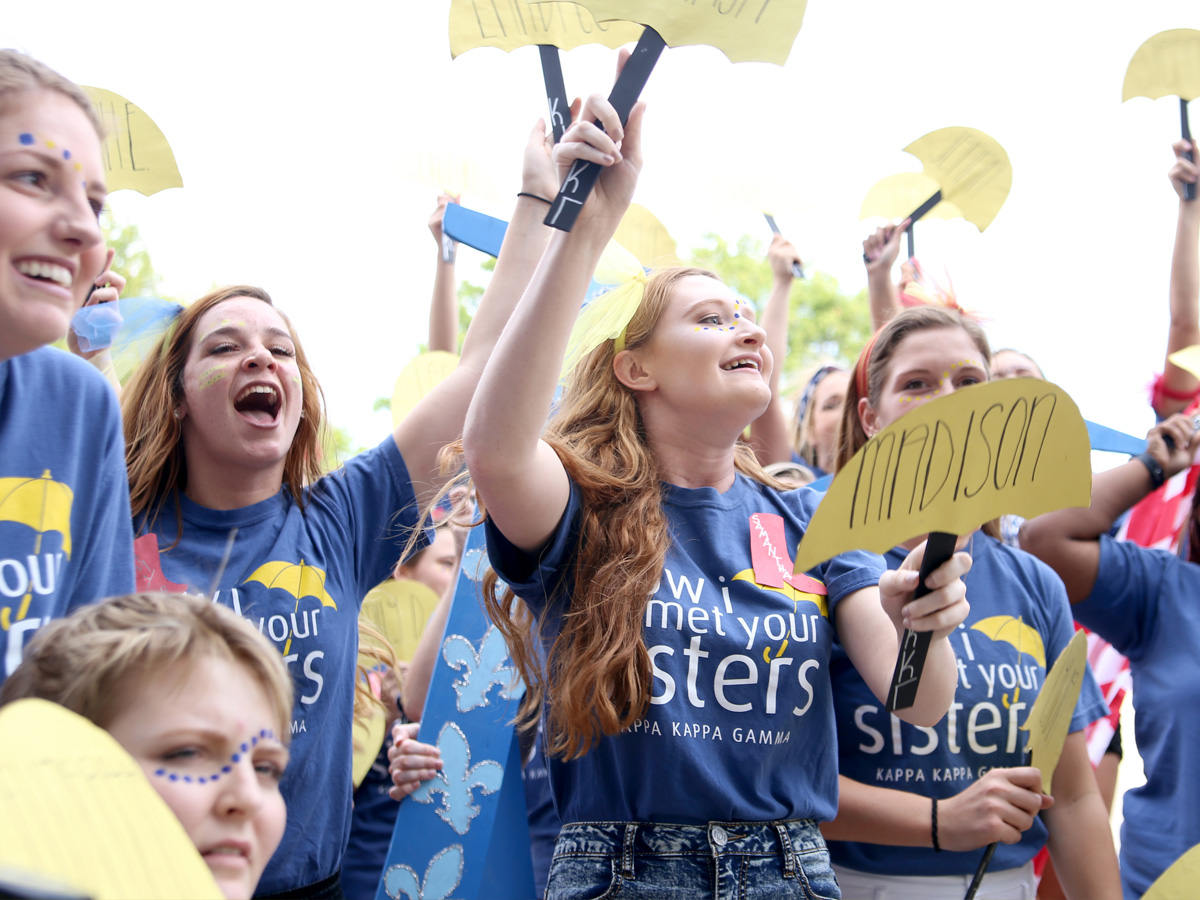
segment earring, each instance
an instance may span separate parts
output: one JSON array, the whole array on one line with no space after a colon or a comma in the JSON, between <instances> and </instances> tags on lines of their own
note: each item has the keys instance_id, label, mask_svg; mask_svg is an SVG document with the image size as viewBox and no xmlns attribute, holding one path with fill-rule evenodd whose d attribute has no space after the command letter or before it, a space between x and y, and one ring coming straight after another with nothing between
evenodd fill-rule
<instances>
[{"instance_id":1,"label":"earring","mask_svg":"<svg viewBox=\"0 0 1200 900\"><path fill-rule=\"evenodd\" d=\"M181 409L177 408L173 410L172 415L177 421L182 419L183 415Z\"/></svg>"},{"instance_id":2,"label":"earring","mask_svg":"<svg viewBox=\"0 0 1200 900\"><path fill-rule=\"evenodd\" d=\"M306 418L306 412L302 409L299 414L299 418L303 419Z\"/></svg>"}]
</instances>

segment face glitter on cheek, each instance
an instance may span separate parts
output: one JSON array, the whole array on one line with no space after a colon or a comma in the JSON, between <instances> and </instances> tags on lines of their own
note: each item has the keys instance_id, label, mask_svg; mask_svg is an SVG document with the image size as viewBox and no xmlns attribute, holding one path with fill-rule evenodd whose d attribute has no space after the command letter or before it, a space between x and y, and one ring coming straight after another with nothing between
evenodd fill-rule
<instances>
[{"instance_id":1,"label":"face glitter on cheek","mask_svg":"<svg viewBox=\"0 0 1200 900\"><path fill-rule=\"evenodd\" d=\"M222 365L208 370L201 375L202 379L199 385L201 389L206 389L214 385L224 378L228 375L228 369Z\"/></svg>"}]
</instances>

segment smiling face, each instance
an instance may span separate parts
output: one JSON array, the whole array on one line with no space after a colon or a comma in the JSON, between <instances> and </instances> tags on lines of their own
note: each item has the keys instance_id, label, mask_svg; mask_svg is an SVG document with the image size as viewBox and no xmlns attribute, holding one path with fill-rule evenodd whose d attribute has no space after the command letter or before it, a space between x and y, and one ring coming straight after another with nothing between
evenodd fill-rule
<instances>
[{"instance_id":1,"label":"smiling face","mask_svg":"<svg viewBox=\"0 0 1200 900\"><path fill-rule=\"evenodd\" d=\"M770 401L769 379L772 363L763 331L754 321L752 312L731 289L717 279L701 275L688 275L675 282L653 334L639 347L631 351L630 370L622 375L623 383L646 396L651 394L666 407L689 416L714 417L726 412L743 422L739 429L760 415Z\"/></svg>"},{"instance_id":2,"label":"smiling face","mask_svg":"<svg viewBox=\"0 0 1200 900\"><path fill-rule=\"evenodd\" d=\"M229 471L275 469L282 485L284 463L299 424L303 395L295 344L284 320L272 306L256 298L237 296L214 305L199 318L182 376L183 400L180 405L184 451L189 471L206 472L219 465Z\"/></svg>"},{"instance_id":3,"label":"smiling face","mask_svg":"<svg viewBox=\"0 0 1200 900\"><path fill-rule=\"evenodd\" d=\"M287 811L278 787L289 755L279 739L280 718L255 676L240 663L208 655L195 661L179 678L149 678L131 691L106 729L133 758L190 836L226 898L250 898L266 865L283 836Z\"/></svg>"},{"instance_id":4,"label":"smiling face","mask_svg":"<svg viewBox=\"0 0 1200 900\"><path fill-rule=\"evenodd\" d=\"M866 435L872 436L918 406L935 398L945 396L963 388L988 381L988 371L983 354L968 333L959 327L938 327L910 333L898 343L888 364L878 404L872 407L867 399L859 400L859 415Z\"/></svg>"},{"instance_id":5,"label":"smiling face","mask_svg":"<svg viewBox=\"0 0 1200 900\"><path fill-rule=\"evenodd\" d=\"M26 353L66 335L72 316L83 303L90 286L103 269L106 254L97 218L106 197L98 136L89 119L74 101L55 91L37 89L7 99L0 107L0 360Z\"/></svg>"}]
</instances>

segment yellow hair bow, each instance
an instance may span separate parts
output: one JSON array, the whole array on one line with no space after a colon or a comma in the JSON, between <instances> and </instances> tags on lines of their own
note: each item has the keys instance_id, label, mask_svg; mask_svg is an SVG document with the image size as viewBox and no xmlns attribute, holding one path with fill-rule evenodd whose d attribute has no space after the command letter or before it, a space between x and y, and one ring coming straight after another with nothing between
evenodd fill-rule
<instances>
[{"instance_id":1,"label":"yellow hair bow","mask_svg":"<svg viewBox=\"0 0 1200 900\"><path fill-rule=\"evenodd\" d=\"M624 349L626 327L642 303L647 276L641 264L633 254L611 240L604 252L593 276L594 282L614 286L590 301L581 311L571 332L560 376L565 379L584 357L606 340L613 340L615 353Z\"/></svg>"}]
</instances>

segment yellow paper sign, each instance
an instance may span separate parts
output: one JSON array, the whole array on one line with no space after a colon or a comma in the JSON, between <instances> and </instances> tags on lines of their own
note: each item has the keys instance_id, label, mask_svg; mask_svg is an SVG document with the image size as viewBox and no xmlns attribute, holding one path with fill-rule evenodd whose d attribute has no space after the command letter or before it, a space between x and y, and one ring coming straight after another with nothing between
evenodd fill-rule
<instances>
[{"instance_id":1,"label":"yellow paper sign","mask_svg":"<svg viewBox=\"0 0 1200 900\"><path fill-rule=\"evenodd\" d=\"M974 128L955 126L931 131L903 149L922 161L925 174L936 181L942 192L944 200L951 202L961 210L962 216L983 231L1001 209L1011 188L1012 168L1008 156L1000 144L984 132Z\"/></svg>"},{"instance_id":2,"label":"yellow paper sign","mask_svg":"<svg viewBox=\"0 0 1200 900\"><path fill-rule=\"evenodd\" d=\"M437 386L457 367L458 361L457 355L444 351L432 351L421 354L404 366L395 384L390 407L394 429L415 408L419 401Z\"/></svg>"},{"instance_id":3,"label":"yellow paper sign","mask_svg":"<svg viewBox=\"0 0 1200 900\"><path fill-rule=\"evenodd\" d=\"M1179 900L1192 897L1196 894L1196 887L1200 882L1200 844L1192 847L1154 881L1143 896L1141 900Z\"/></svg>"},{"instance_id":4,"label":"yellow paper sign","mask_svg":"<svg viewBox=\"0 0 1200 900\"><path fill-rule=\"evenodd\" d=\"M681 265L677 254L677 245L663 224L646 208L637 204L631 204L619 224L613 240L633 253L642 266L650 268Z\"/></svg>"},{"instance_id":5,"label":"yellow paper sign","mask_svg":"<svg viewBox=\"0 0 1200 900\"><path fill-rule=\"evenodd\" d=\"M182 825L146 779L140 767L111 736L82 717L47 701L31 699L14 702L0 710L0 835L0 866L67 884L95 900L187 898L223 900L223 895Z\"/></svg>"},{"instance_id":6,"label":"yellow paper sign","mask_svg":"<svg viewBox=\"0 0 1200 900\"><path fill-rule=\"evenodd\" d=\"M365 723L356 718L353 724L353 735L355 748L353 756L352 775L353 783L356 788L360 785L377 758L384 742L386 727L385 717L382 710L373 705L370 716Z\"/></svg>"},{"instance_id":7,"label":"yellow paper sign","mask_svg":"<svg viewBox=\"0 0 1200 900\"><path fill-rule=\"evenodd\" d=\"M865 197L860 212L860 219L879 217L891 220L899 220L909 215L934 194L939 188L938 182L925 173L906 172L885 177L872 186ZM944 199L927 212L924 217L951 219L964 217L962 210L956 205Z\"/></svg>"},{"instance_id":8,"label":"yellow paper sign","mask_svg":"<svg viewBox=\"0 0 1200 900\"><path fill-rule=\"evenodd\" d=\"M1175 365L1191 374L1200 380L1200 345L1193 345L1170 354L1167 359Z\"/></svg>"},{"instance_id":9,"label":"yellow paper sign","mask_svg":"<svg viewBox=\"0 0 1200 900\"><path fill-rule=\"evenodd\" d=\"M1077 631L1050 670L1034 705L1021 729L1029 732L1028 748L1031 752L1031 765L1041 770L1044 794L1052 794L1052 778L1060 757L1087 667L1087 643L1084 631Z\"/></svg>"},{"instance_id":10,"label":"yellow paper sign","mask_svg":"<svg viewBox=\"0 0 1200 900\"><path fill-rule=\"evenodd\" d=\"M452 58L477 47L494 47L506 51L529 45L552 45L564 50L591 43L597 43L614 49L639 39L643 28L636 23L617 21L597 22L590 12L582 6L565 0L548 0L542 3L531 0L508 0L501 4L486 0L451 0L449 26Z\"/></svg>"},{"instance_id":11,"label":"yellow paper sign","mask_svg":"<svg viewBox=\"0 0 1200 900\"><path fill-rule=\"evenodd\" d=\"M371 590L364 600L360 616L368 620L389 642L398 660L405 661L411 660L425 626L439 599L435 591L424 584L410 579L389 579Z\"/></svg>"},{"instance_id":12,"label":"yellow paper sign","mask_svg":"<svg viewBox=\"0 0 1200 900\"><path fill-rule=\"evenodd\" d=\"M1189 101L1200 96L1200 29L1174 29L1157 33L1139 47L1128 65L1122 89L1122 102L1138 96L1156 99L1166 96L1177 96Z\"/></svg>"},{"instance_id":13,"label":"yellow paper sign","mask_svg":"<svg viewBox=\"0 0 1200 900\"><path fill-rule=\"evenodd\" d=\"M102 150L108 190L131 189L148 196L165 189L184 186L172 151L165 137L153 120L134 104L117 94L103 89L84 86L84 90L92 101L105 133Z\"/></svg>"},{"instance_id":14,"label":"yellow paper sign","mask_svg":"<svg viewBox=\"0 0 1200 900\"><path fill-rule=\"evenodd\" d=\"M644 0L577 0L600 22L615 20L638 22L654 28L669 46L707 44L721 50L732 62L761 61L784 65L801 26L807 0L704 0L685 0L666 3L649 3Z\"/></svg>"},{"instance_id":15,"label":"yellow paper sign","mask_svg":"<svg viewBox=\"0 0 1200 900\"><path fill-rule=\"evenodd\" d=\"M798 550L796 571L803 572L822 561L854 548L882 553L911 538L933 531L964 535L1002 514L1014 513L1030 517L1068 506L1089 506L1091 485L1090 448L1086 425L1072 399L1057 385L1036 379L1006 379L961 390L908 412L869 440L838 473L812 519Z\"/></svg>"}]
</instances>

